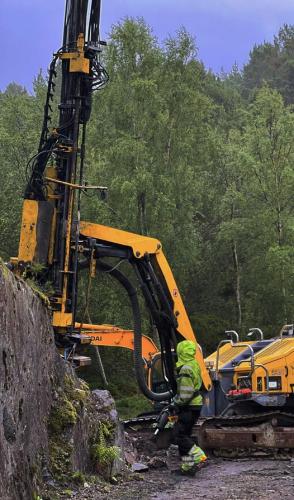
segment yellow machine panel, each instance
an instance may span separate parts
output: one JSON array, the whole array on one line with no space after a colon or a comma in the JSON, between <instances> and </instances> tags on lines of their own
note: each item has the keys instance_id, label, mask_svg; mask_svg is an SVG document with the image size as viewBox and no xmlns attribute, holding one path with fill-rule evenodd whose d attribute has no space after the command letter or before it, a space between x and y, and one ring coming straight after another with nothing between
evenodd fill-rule
<instances>
[{"instance_id":1,"label":"yellow machine panel","mask_svg":"<svg viewBox=\"0 0 294 500\"><path fill-rule=\"evenodd\" d=\"M90 63L89 59L85 57L84 49L85 43L84 35L82 33L78 35L77 46L77 50L74 52L65 52L60 54L59 57L61 59L67 59L70 61L69 72L78 72L82 73L89 74L90 70Z\"/></svg>"},{"instance_id":2,"label":"yellow machine panel","mask_svg":"<svg viewBox=\"0 0 294 500\"><path fill-rule=\"evenodd\" d=\"M254 356L257 363L264 364L268 362L272 362L283 357L288 356L292 352L294 353L294 338L280 338Z\"/></svg>"},{"instance_id":3,"label":"yellow machine panel","mask_svg":"<svg viewBox=\"0 0 294 500\"><path fill-rule=\"evenodd\" d=\"M36 250L37 242L36 229L37 231L38 207L38 201L25 199L23 203L22 219L21 226L20 240L19 245L18 260L25 262L33 262Z\"/></svg>"},{"instance_id":4,"label":"yellow machine panel","mask_svg":"<svg viewBox=\"0 0 294 500\"><path fill-rule=\"evenodd\" d=\"M263 349L254 356L254 370L252 373L252 363L250 358L237 368L234 378L235 383L237 386L239 377L249 372L252 378L252 390L258 392L267 391L279 393L293 393L294 383L294 338L285 338L281 337Z\"/></svg>"},{"instance_id":5,"label":"yellow machine panel","mask_svg":"<svg viewBox=\"0 0 294 500\"><path fill-rule=\"evenodd\" d=\"M80 221L80 231L83 236L85 236L111 242L132 248L135 257L139 258L147 252L151 254L157 253L161 248L161 244L157 239L144 236L102 225L83 221Z\"/></svg>"},{"instance_id":6,"label":"yellow machine panel","mask_svg":"<svg viewBox=\"0 0 294 500\"><path fill-rule=\"evenodd\" d=\"M234 345L227 343L220 347L219 351L219 355L218 366L220 369L235 358L237 356L246 351L247 348L244 344L240 346L238 344ZM211 369L216 369L217 350L209 356L205 358L205 363L207 367ZM246 342L247 346L253 344L253 342Z\"/></svg>"},{"instance_id":7,"label":"yellow machine panel","mask_svg":"<svg viewBox=\"0 0 294 500\"><path fill-rule=\"evenodd\" d=\"M17 260L26 264L36 263L43 264L47 264L50 242L53 237L52 230L52 221L54 220L55 212L53 205L48 201L40 201L25 199L23 205L22 219L20 237L18 257Z\"/></svg>"}]
</instances>

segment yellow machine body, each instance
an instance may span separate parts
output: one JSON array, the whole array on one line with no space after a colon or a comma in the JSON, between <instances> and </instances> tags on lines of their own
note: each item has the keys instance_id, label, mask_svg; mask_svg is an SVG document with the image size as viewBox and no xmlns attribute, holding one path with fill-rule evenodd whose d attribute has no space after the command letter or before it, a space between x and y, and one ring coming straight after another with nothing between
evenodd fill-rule
<instances>
[{"instance_id":1,"label":"yellow machine body","mask_svg":"<svg viewBox=\"0 0 294 500\"><path fill-rule=\"evenodd\" d=\"M242 345L238 345L238 343L234 344L227 343L221 346L219 350L218 365L219 369L221 369L231 361L235 359L239 355L246 351L246 345L250 345L254 342L251 341L242 343ZM211 370L216 369L217 357L217 351L214 351L213 353L205 358L205 364L207 368Z\"/></svg>"},{"instance_id":2,"label":"yellow machine body","mask_svg":"<svg viewBox=\"0 0 294 500\"><path fill-rule=\"evenodd\" d=\"M90 70L90 63L89 59L85 57L84 46L85 48L85 41L84 34L82 33L78 35L77 44L77 50L73 52L64 52L60 53L59 58L62 60L70 60L69 68L69 72L73 73L77 72L78 73L82 73L89 74Z\"/></svg>"},{"instance_id":3,"label":"yellow machine body","mask_svg":"<svg viewBox=\"0 0 294 500\"><path fill-rule=\"evenodd\" d=\"M76 323L77 330L81 330L83 334L91 338L91 345L101 347L119 347L128 349L134 351L134 334L133 330L127 330L111 325L100 325ZM147 363L152 361L153 357L160 352L159 351L156 345L150 337L142 335L142 357Z\"/></svg>"},{"instance_id":4,"label":"yellow machine body","mask_svg":"<svg viewBox=\"0 0 294 500\"><path fill-rule=\"evenodd\" d=\"M257 393L283 394L288 395L293 394L294 390L294 338L281 337L275 340L269 345L257 353L254 357L254 368L253 373L250 360L243 363L235 370L234 378L234 382L237 387L242 383L243 377L247 374L251 376L252 384L252 392Z\"/></svg>"},{"instance_id":5,"label":"yellow machine body","mask_svg":"<svg viewBox=\"0 0 294 500\"><path fill-rule=\"evenodd\" d=\"M54 235L52 233L52 228L54 227L55 215L55 211L53 205L48 201L39 201L24 199L23 206L21 228L18 255L17 259L13 259L13 262L23 263L23 265L32 264L39 264L47 265L52 259L52 251Z\"/></svg>"}]
</instances>

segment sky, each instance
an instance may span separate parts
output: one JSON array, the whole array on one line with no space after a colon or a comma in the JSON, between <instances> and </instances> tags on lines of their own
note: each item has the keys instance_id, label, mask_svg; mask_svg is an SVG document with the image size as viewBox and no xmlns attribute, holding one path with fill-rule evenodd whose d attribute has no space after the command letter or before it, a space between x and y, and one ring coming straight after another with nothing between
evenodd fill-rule
<instances>
[{"instance_id":1,"label":"sky","mask_svg":"<svg viewBox=\"0 0 294 500\"><path fill-rule=\"evenodd\" d=\"M195 37L199 56L206 66L217 73L222 70L229 71L235 62L241 68L248 60L250 51L254 45L270 41L284 23L294 24L294 0L102 0L101 30L102 38L106 39L112 25L127 16L144 18L160 41L175 34L179 27L184 26ZM53 53L61 44L65 0L0 0L1 67L0 76L0 90L4 90L9 83L14 81L31 90L33 80L41 68L45 73Z\"/></svg>"}]
</instances>

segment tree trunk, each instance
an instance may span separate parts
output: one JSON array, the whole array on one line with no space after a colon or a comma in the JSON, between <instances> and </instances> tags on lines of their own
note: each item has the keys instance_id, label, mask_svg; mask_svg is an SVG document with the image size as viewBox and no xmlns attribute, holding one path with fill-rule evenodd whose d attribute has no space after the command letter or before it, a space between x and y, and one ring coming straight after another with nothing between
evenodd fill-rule
<instances>
[{"instance_id":1,"label":"tree trunk","mask_svg":"<svg viewBox=\"0 0 294 500\"><path fill-rule=\"evenodd\" d=\"M233 255L233 259L235 271L235 279L236 277L235 288L236 299L238 314L238 327L241 328L242 324L242 312L241 299L240 282L241 278L240 273L240 269L238 257L237 246L236 242L234 240L232 247Z\"/></svg>"},{"instance_id":2,"label":"tree trunk","mask_svg":"<svg viewBox=\"0 0 294 500\"><path fill-rule=\"evenodd\" d=\"M148 235L147 221L146 212L146 197L145 192L142 192L138 194L138 211L139 221L140 233L143 235Z\"/></svg>"}]
</instances>

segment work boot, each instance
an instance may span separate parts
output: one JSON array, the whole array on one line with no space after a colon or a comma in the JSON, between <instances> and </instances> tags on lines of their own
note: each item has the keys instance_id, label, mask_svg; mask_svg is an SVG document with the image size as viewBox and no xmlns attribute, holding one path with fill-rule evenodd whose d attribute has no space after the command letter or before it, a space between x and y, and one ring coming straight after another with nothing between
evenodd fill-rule
<instances>
[{"instance_id":1,"label":"work boot","mask_svg":"<svg viewBox=\"0 0 294 500\"><path fill-rule=\"evenodd\" d=\"M182 466L178 469L170 471L177 476L185 476L194 477L198 469L198 466L194 464L194 465L189 468L185 468Z\"/></svg>"},{"instance_id":2,"label":"work boot","mask_svg":"<svg viewBox=\"0 0 294 500\"><path fill-rule=\"evenodd\" d=\"M195 445L189 450L188 456L192 457L193 459L193 463L198 466L199 466L199 468L207 462L207 457L204 452L201 448Z\"/></svg>"},{"instance_id":3,"label":"work boot","mask_svg":"<svg viewBox=\"0 0 294 500\"><path fill-rule=\"evenodd\" d=\"M197 465L195 464L194 457L190 454L189 454L181 457L181 459L182 463L179 471L178 472L179 474L189 476L194 476L197 469Z\"/></svg>"}]
</instances>

